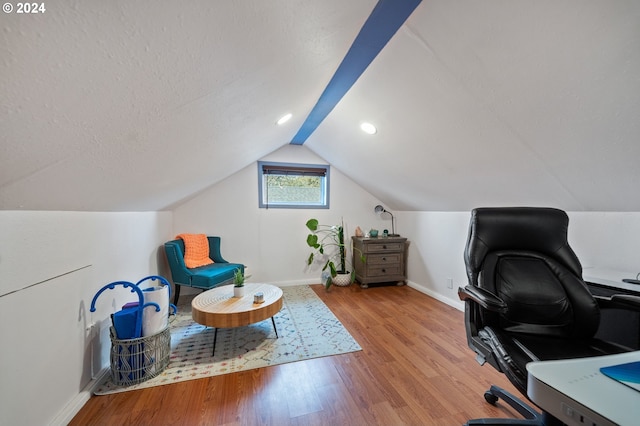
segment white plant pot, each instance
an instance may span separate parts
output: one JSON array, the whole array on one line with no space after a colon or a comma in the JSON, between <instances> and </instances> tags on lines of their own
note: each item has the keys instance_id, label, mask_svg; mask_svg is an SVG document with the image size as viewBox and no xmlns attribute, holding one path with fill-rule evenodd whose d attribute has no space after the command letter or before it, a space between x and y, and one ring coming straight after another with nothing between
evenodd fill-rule
<instances>
[{"instance_id":1,"label":"white plant pot","mask_svg":"<svg viewBox=\"0 0 640 426\"><path fill-rule=\"evenodd\" d=\"M235 286L233 287L234 293L234 297L239 298L240 298L244 297L245 291L245 287L235 287Z\"/></svg>"},{"instance_id":2,"label":"white plant pot","mask_svg":"<svg viewBox=\"0 0 640 426\"><path fill-rule=\"evenodd\" d=\"M342 274L338 273L336 276L332 278L332 284L338 286L345 287L343 286L348 286L351 282L351 275L350 273Z\"/></svg>"}]
</instances>

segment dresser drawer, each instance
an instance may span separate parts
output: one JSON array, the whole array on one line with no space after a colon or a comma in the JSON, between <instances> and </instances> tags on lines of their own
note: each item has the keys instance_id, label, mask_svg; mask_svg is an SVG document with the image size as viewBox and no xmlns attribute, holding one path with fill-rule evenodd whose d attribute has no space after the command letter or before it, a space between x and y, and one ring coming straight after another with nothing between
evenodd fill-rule
<instances>
[{"instance_id":1,"label":"dresser drawer","mask_svg":"<svg viewBox=\"0 0 640 426\"><path fill-rule=\"evenodd\" d=\"M400 265L394 265L385 266L379 265L373 265L368 268L367 276L370 278L378 278L391 277L396 276L401 274L401 269Z\"/></svg>"},{"instance_id":2,"label":"dresser drawer","mask_svg":"<svg viewBox=\"0 0 640 426\"><path fill-rule=\"evenodd\" d=\"M400 264L402 258L401 253L390 253L386 254L371 254L366 257L366 262L370 265Z\"/></svg>"},{"instance_id":3,"label":"dresser drawer","mask_svg":"<svg viewBox=\"0 0 640 426\"><path fill-rule=\"evenodd\" d=\"M365 251L367 253L373 253L394 252L399 252L403 251L403 243L397 242L383 243L379 243L369 243L364 245Z\"/></svg>"}]
</instances>

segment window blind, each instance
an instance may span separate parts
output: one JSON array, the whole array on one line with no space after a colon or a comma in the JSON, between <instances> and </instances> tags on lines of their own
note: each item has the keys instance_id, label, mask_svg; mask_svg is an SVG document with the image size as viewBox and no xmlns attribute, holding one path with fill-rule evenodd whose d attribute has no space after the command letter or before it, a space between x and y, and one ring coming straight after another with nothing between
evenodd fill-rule
<instances>
[{"instance_id":1,"label":"window blind","mask_svg":"<svg viewBox=\"0 0 640 426\"><path fill-rule=\"evenodd\" d=\"M272 165L262 164L262 170L263 174L293 175L310 176L326 176L327 171L326 168L317 167L291 166L276 165Z\"/></svg>"}]
</instances>

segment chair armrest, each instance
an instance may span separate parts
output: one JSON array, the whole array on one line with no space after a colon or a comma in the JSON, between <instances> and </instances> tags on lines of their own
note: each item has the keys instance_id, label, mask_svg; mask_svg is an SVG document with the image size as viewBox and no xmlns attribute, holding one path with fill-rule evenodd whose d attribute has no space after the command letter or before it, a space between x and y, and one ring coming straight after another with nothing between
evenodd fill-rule
<instances>
[{"instance_id":1,"label":"chair armrest","mask_svg":"<svg viewBox=\"0 0 640 426\"><path fill-rule=\"evenodd\" d=\"M209 246L209 257L216 263L230 263L222 257L220 248L221 242L221 238L216 236L210 236L206 238L208 238Z\"/></svg>"},{"instance_id":2,"label":"chair armrest","mask_svg":"<svg viewBox=\"0 0 640 426\"><path fill-rule=\"evenodd\" d=\"M468 285L463 288L459 287L458 290L458 295L461 301L473 301L485 309L493 312L504 313L507 311L507 304L494 294L481 288Z\"/></svg>"},{"instance_id":3,"label":"chair armrest","mask_svg":"<svg viewBox=\"0 0 640 426\"><path fill-rule=\"evenodd\" d=\"M640 297L631 295L623 294L616 294L609 297L601 296L594 296L600 308L607 309L623 309L636 311L640 311Z\"/></svg>"},{"instance_id":4,"label":"chair armrest","mask_svg":"<svg viewBox=\"0 0 640 426\"><path fill-rule=\"evenodd\" d=\"M166 256L174 283L185 285L190 285L191 280L190 277L192 274L185 265L183 252L178 241L175 239L164 244Z\"/></svg>"}]
</instances>

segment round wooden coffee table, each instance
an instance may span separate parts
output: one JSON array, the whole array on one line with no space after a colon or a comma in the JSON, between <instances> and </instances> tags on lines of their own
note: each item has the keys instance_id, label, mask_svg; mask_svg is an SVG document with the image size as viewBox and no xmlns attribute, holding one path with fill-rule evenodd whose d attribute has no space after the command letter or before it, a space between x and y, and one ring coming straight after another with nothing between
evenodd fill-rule
<instances>
[{"instance_id":1,"label":"round wooden coffee table","mask_svg":"<svg viewBox=\"0 0 640 426\"><path fill-rule=\"evenodd\" d=\"M192 318L196 323L215 328L213 350L214 352L217 338L217 332L219 328L228 328L244 326L255 323L271 318L277 338L278 338L274 315L282 309L283 292L280 288L269 284L245 283L245 296L241 298L233 298L233 285L220 286L202 293L192 300ZM254 293L262 292L264 296L264 302L259 304L254 303Z\"/></svg>"}]
</instances>

